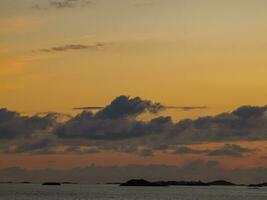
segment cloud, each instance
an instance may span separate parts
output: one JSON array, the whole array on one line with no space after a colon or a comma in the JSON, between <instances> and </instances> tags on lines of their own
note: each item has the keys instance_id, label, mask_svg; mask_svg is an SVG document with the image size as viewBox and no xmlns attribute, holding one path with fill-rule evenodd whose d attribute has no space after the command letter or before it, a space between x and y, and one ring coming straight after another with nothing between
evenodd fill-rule
<instances>
[{"instance_id":1,"label":"cloud","mask_svg":"<svg viewBox=\"0 0 267 200\"><path fill-rule=\"evenodd\" d=\"M143 99L139 97L118 96L109 104L94 113L89 111L84 111L74 116L65 117L64 120L58 120L60 114L49 113L42 116L38 115L32 116L22 116L18 113L10 111L6 109L0 109L0 139L10 140L7 146L12 146L16 148L12 151L22 152L24 151L38 153L57 153L53 148L70 146L77 148L65 152L82 154L84 149L89 149L94 148L100 151L109 150L117 152L133 153L139 155L152 155L157 151L165 152L176 151L177 154L199 154L211 156L227 156L238 157L252 153L256 150L230 144L214 149L204 149L200 150L187 147L186 145L214 142L219 142L227 143L243 141L267 141L267 125L266 106L242 106L231 112L222 113L214 116L206 116L195 119L187 119L175 122L168 116L155 116L151 119L147 120L141 120L140 115L145 113L156 114L165 109L162 104ZM52 147L42 146L44 138L53 141ZM30 140L23 139L27 137L31 137ZM4 147L0 144L2 151Z\"/></svg>"},{"instance_id":2,"label":"cloud","mask_svg":"<svg viewBox=\"0 0 267 200\"><path fill-rule=\"evenodd\" d=\"M256 106L241 106L232 112L228 113L223 113L215 116L211 116L201 117L195 120L188 119L177 122L174 126L170 135L170 140L181 141L184 143L189 143L214 142L237 141L242 140L246 141L259 140L267 140L267 115L266 117L267 106L260 107Z\"/></svg>"},{"instance_id":3,"label":"cloud","mask_svg":"<svg viewBox=\"0 0 267 200\"><path fill-rule=\"evenodd\" d=\"M0 110L0 140L3 139L10 139L17 138L23 136L28 136L28 137L39 131L47 130L49 127L53 127L55 123L55 119L53 114L48 114L42 117L36 115L34 116L22 116L18 113L16 112L10 111L4 108L3 108L1 109Z\"/></svg>"},{"instance_id":4,"label":"cloud","mask_svg":"<svg viewBox=\"0 0 267 200\"><path fill-rule=\"evenodd\" d=\"M32 7L35 9L49 9L47 8L62 9L70 8L83 7L88 6L94 3L93 1L87 0L46 0L46 1L42 3L36 4Z\"/></svg>"},{"instance_id":5,"label":"cloud","mask_svg":"<svg viewBox=\"0 0 267 200\"><path fill-rule=\"evenodd\" d=\"M101 110L96 114L96 117L101 118L115 119L119 118L123 118L132 116L134 117L146 112L152 113L156 113L163 109L163 106L159 103L152 103L152 102L148 100L144 100L139 97L130 98L129 96L123 96L123 95L116 98L112 101L110 105L108 105Z\"/></svg>"},{"instance_id":6,"label":"cloud","mask_svg":"<svg viewBox=\"0 0 267 200\"><path fill-rule=\"evenodd\" d=\"M137 97L132 99L125 96L120 96L111 102L111 104L105 107L94 114L90 112L85 111L71 119L56 131L57 136L64 138L88 138L86 139L116 140L154 135L158 137L159 145L164 144L176 145L181 144L191 144L207 142L219 142L236 141L267 140L267 118L265 113L267 109L266 105L262 107L250 106L242 106L230 113L224 113L214 116L201 117L195 120L187 119L173 123L170 117L157 117L149 121L139 121L136 117L144 112L157 113L165 107L158 103L154 103Z\"/></svg>"},{"instance_id":7,"label":"cloud","mask_svg":"<svg viewBox=\"0 0 267 200\"><path fill-rule=\"evenodd\" d=\"M250 153L253 153L257 150L255 149L246 148L235 144L226 144L223 146L218 148L212 149L207 149L201 150L197 149L193 149L189 147L185 146L180 146L176 147L173 153L178 154L201 154L211 156L225 156L238 157L242 157Z\"/></svg>"},{"instance_id":8,"label":"cloud","mask_svg":"<svg viewBox=\"0 0 267 200\"><path fill-rule=\"evenodd\" d=\"M178 148L177 146L173 152L175 154L206 154L207 152L207 150L199 150L193 149L189 147L185 146L178 146Z\"/></svg>"},{"instance_id":9,"label":"cloud","mask_svg":"<svg viewBox=\"0 0 267 200\"><path fill-rule=\"evenodd\" d=\"M109 148L115 151L133 153L141 155L138 147L142 146L152 151L164 151L172 148L178 145L207 143L212 142L252 141L257 140L267 140L267 129L266 106L261 107L251 106L242 106L230 113L224 113L214 116L201 117L194 120L188 119L179 121L174 123L170 117L156 117L148 121L142 121L138 119L139 115L145 112L156 113L165 108L160 104L138 98L131 98L124 96L120 96L113 100L111 103L94 114L85 110L56 129L55 134L62 139L86 139L89 145L93 144L102 149L107 148L108 141L113 141ZM235 145L228 144L220 148L214 149L197 150L186 147L177 147L176 153L182 153L201 154L211 156L226 156L239 157L255 152L255 149L250 149ZM130 151L126 146L131 146Z\"/></svg>"},{"instance_id":10,"label":"cloud","mask_svg":"<svg viewBox=\"0 0 267 200\"><path fill-rule=\"evenodd\" d=\"M72 8L78 6L83 6L91 4L93 2L86 0L51 0L50 2L50 6L54 7L55 8Z\"/></svg>"},{"instance_id":11,"label":"cloud","mask_svg":"<svg viewBox=\"0 0 267 200\"><path fill-rule=\"evenodd\" d=\"M89 44L91 45L75 44L70 44L61 46L57 46L49 48L36 50L33 52L42 52L47 53L60 52L80 50L96 50L101 48L105 46L107 44L102 43L98 42L100 43Z\"/></svg>"},{"instance_id":12,"label":"cloud","mask_svg":"<svg viewBox=\"0 0 267 200\"><path fill-rule=\"evenodd\" d=\"M44 149L49 149L50 146L51 148L53 141L50 139L46 138L44 139L38 140L35 142L26 142L25 144L19 145L14 148L10 150L5 152L6 153L21 153L30 152L34 152L39 150L44 151Z\"/></svg>"},{"instance_id":13,"label":"cloud","mask_svg":"<svg viewBox=\"0 0 267 200\"><path fill-rule=\"evenodd\" d=\"M205 106L166 106L163 108L168 109L174 109L187 111L194 110L202 109L206 109L209 107Z\"/></svg>"},{"instance_id":14,"label":"cloud","mask_svg":"<svg viewBox=\"0 0 267 200\"><path fill-rule=\"evenodd\" d=\"M99 118L89 112L83 112L56 129L55 133L59 138L72 139L82 138L90 140L117 140L132 139L147 136L151 134L160 134L165 130L165 126L170 123L170 118L166 117L162 117L156 118L148 122L134 120L122 118L114 119L105 119Z\"/></svg>"},{"instance_id":15,"label":"cloud","mask_svg":"<svg viewBox=\"0 0 267 200\"><path fill-rule=\"evenodd\" d=\"M136 117L146 112L151 113L155 113L159 112L162 108L161 104L157 103L153 103L150 101L141 99L140 97L131 98L126 96L120 96L115 98L112 102L101 110L94 114L88 111L84 111L73 118L64 124L56 130L56 135L62 138L83 138L99 140L116 140L134 138L143 136L151 134L159 133L164 130L166 124L170 123L170 117L159 117L147 122L137 120Z\"/></svg>"},{"instance_id":16,"label":"cloud","mask_svg":"<svg viewBox=\"0 0 267 200\"><path fill-rule=\"evenodd\" d=\"M256 149L252 149L239 146L240 145L231 144L227 144L220 148L209 151L208 155L211 156L228 156L237 157L241 157L248 154L248 153L252 153L256 151Z\"/></svg>"},{"instance_id":17,"label":"cloud","mask_svg":"<svg viewBox=\"0 0 267 200\"><path fill-rule=\"evenodd\" d=\"M161 105L163 111L164 110L173 109L178 110L182 110L187 111L199 109L206 109L209 107L205 106L167 106ZM105 107L97 106L88 106L84 107L76 107L72 109L74 110L99 110L104 108Z\"/></svg>"}]
</instances>

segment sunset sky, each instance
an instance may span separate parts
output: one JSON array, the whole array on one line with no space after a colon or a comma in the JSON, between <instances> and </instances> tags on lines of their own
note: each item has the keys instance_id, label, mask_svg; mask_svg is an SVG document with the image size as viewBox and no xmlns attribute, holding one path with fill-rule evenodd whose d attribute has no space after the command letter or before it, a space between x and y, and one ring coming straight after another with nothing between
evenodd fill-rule
<instances>
[{"instance_id":1,"label":"sunset sky","mask_svg":"<svg viewBox=\"0 0 267 200\"><path fill-rule=\"evenodd\" d=\"M97 166L156 165L170 165L180 167L195 161L212 162L222 170L267 168L267 77L267 0L259 0L116 0L0 0L0 169L19 167L31 170L50 168L55 169L66 169L89 166L93 164ZM102 107L97 110L73 110L78 107L97 107Z\"/></svg>"}]
</instances>

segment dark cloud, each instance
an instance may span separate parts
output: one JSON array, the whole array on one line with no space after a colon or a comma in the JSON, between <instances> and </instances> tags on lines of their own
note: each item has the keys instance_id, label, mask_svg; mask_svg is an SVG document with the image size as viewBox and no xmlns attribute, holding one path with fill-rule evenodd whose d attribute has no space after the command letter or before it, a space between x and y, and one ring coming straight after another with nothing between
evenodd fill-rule
<instances>
[{"instance_id":1,"label":"dark cloud","mask_svg":"<svg viewBox=\"0 0 267 200\"><path fill-rule=\"evenodd\" d=\"M23 136L30 136L35 133L39 131L47 130L49 127L53 127L56 123L54 114L48 114L42 117L37 115L33 116L21 116L19 113L7 110L7 109L2 108L1 110L0 108L0 139L10 139L17 138Z\"/></svg>"},{"instance_id":2,"label":"dark cloud","mask_svg":"<svg viewBox=\"0 0 267 200\"><path fill-rule=\"evenodd\" d=\"M136 117L142 114L147 112L152 113L156 113L162 109L162 106L158 103L152 103L151 101L143 100L138 97L132 98L125 96L119 96L108 105L101 110L94 114L90 112L85 111L68 121L56 130L56 134L61 138L84 138L96 140L117 140L135 138L157 133L159 134L165 130L165 128L171 121L169 117L159 117L147 122L137 120Z\"/></svg>"},{"instance_id":3,"label":"dark cloud","mask_svg":"<svg viewBox=\"0 0 267 200\"><path fill-rule=\"evenodd\" d=\"M77 44L70 44L61 46L57 46L49 48L36 50L33 52L43 52L47 53L60 52L79 50L95 50L103 48L103 47L107 45L104 43L102 43L98 42L100 43L89 44L91 45Z\"/></svg>"},{"instance_id":4,"label":"dark cloud","mask_svg":"<svg viewBox=\"0 0 267 200\"><path fill-rule=\"evenodd\" d=\"M12 150L7 153L19 153L34 152L39 150L42 151L46 149L50 149L48 148L51 147L53 142L51 139L45 138L46 139L42 139L35 142L27 142L24 144L16 146L13 150Z\"/></svg>"},{"instance_id":5,"label":"dark cloud","mask_svg":"<svg viewBox=\"0 0 267 200\"><path fill-rule=\"evenodd\" d=\"M244 106L240 107L232 112L232 114L237 116L240 117L240 118L245 120L254 119L260 118L265 116L265 112L267 111L267 106L260 107L254 106Z\"/></svg>"},{"instance_id":6,"label":"dark cloud","mask_svg":"<svg viewBox=\"0 0 267 200\"><path fill-rule=\"evenodd\" d=\"M160 104L155 104L145 100L141 100L139 97L131 99L125 96L120 96L114 100L111 104L94 114L85 111L70 120L57 130L56 133L60 138L85 138L90 139L113 140L127 139L153 135L157 137L157 145L167 144L171 145L186 144L192 144L206 142L216 142L261 140L267 140L267 118L265 113L267 108L266 106L262 107L243 106L230 113L224 113L214 116L201 117L195 120L188 119L173 123L170 117L158 117L146 122L139 120L135 117L145 112L157 112L165 108Z\"/></svg>"},{"instance_id":7,"label":"dark cloud","mask_svg":"<svg viewBox=\"0 0 267 200\"><path fill-rule=\"evenodd\" d=\"M247 141L254 140L267 140L267 120L266 113L267 107L242 106L230 113L224 113L214 116L201 117L195 120L187 119L176 123L170 135L171 140L181 141L184 143L192 143L209 142L213 141L215 142L234 141L243 140Z\"/></svg>"},{"instance_id":8,"label":"dark cloud","mask_svg":"<svg viewBox=\"0 0 267 200\"><path fill-rule=\"evenodd\" d=\"M83 112L56 129L55 133L58 137L63 138L69 139L82 138L93 140L119 140L132 139L147 136L153 134L160 134L164 131L166 126L170 123L170 118L166 117L166 118L162 117L156 118L148 122L139 121L128 119L123 118L115 119L102 119L97 117L89 112Z\"/></svg>"},{"instance_id":9,"label":"dark cloud","mask_svg":"<svg viewBox=\"0 0 267 200\"><path fill-rule=\"evenodd\" d=\"M173 153L178 154L206 154L207 152L207 150L201 150L193 149L189 147L185 146L179 146L177 147L176 147L174 151L173 152Z\"/></svg>"},{"instance_id":10,"label":"dark cloud","mask_svg":"<svg viewBox=\"0 0 267 200\"><path fill-rule=\"evenodd\" d=\"M108 105L101 110L96 114L96 117L101 118L107 118L111 119L124 118L133 116L134 117L146 112L152 113L156 113L163 109L163 106L159 103L152 103L152 102L148 100L144 100L139 97L130 98L129 96L119 96L112 101L110 105Z\"/></svg>"},{"instance_id":11,"label":"dark cloud","mask_svg":"<svg viewBox=\"0 0 267 200\"><path fill-rule=\"evenodd\" d=\"M146 121L140 120L140 115L147 113L157 113L164 109L163 105L136 97L132 98L127 96L119 96L108 105L95 112L84 111L72 117L68 116L58 122L58 114L49 113L42 116L38 115L32 116L22 116L18 113L9 111L5 109L0 109L0 139L6 139L21 140L22 137L35 135L30 141L14 141L10 142L10 146L18 146L18 152L27 151L49 153L53 152L53 149L45 147L35 151L33 147L42 146L42 139L52 139L54 147L61 146L73 146L93 148L100 150L111 150L119 152L133 153L141 156L140 147L152 151L164 151L176 149L176 153L184 154L188 153L195 154L203 154L211 156L218 156L225 155L238 157L250 153L254 150L241 147L237 145L226 145L221 148L198 150L179 146L194 144L214 142L221 142L228 143L236 141L242 141L267 140L267 125L266 106L242 106L231 112L224 113L214 116L207 116L196 119L186 119L174 123L170 117L166 116L158 116ZM37 138L37 135L42 133L47 130L49 134ZM2 151L3 151L3 144L0 144ZM76 151L78 154L83 152ZM33 143L37 142L37 146Z\"/></svg>"},{"instance_id":12,"label":"dark cloud","mask_svg":"<svg viewBox=\"0 0 267 200\"><path fill-rule=\"evenodd\" d=\"M185 146L180 146L176 147L173 153L178 154L201 154L211 156L224 156L239 157L243 157L243 156L248 154L253 153L257 150L255 149L246 148L235 144L226 144L223 146L218 148L212 149L207 149L201 150L197 149L193 149L189 147Z\"/></svg>"}]
</instances>

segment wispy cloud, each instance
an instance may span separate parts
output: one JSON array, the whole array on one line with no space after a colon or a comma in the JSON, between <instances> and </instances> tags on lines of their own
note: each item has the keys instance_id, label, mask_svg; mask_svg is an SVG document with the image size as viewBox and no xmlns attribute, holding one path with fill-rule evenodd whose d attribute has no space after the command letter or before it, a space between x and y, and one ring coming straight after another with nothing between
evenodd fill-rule
<instances>
[{"instance_id":1,"label":"wispy cloud","mask_svg":"<svg viewBox=\"0 0 267 200\"><path fill-rule=\"evenodd\" d=\"M94 3L93 1L87 0L45 0L47 1L43 4L39 3L40 4L36 4L32 7L35 9L45 9L52 8L59 9L70 8L81 7L88 6Z\"/></svg>"},{"instance_id":2,"label":"wispy cloud","mask_svg":"<svg viewBox=\"0 0 267 200\"><path fill-rule=\"evenodd\" d=\"M85 0L53 0L51 1L50 2L50 6L57 8L72 8L78 6L82 6L87 5L92 3L91 1Z\"/></svg>"},{"instance_id":3,"label":"wispy cloud","mask_svg":"<svg viewBox=\"0 0 267 200\"><path fill-rule=\"evenodd\" d=\"M199 109L208 109L208 107L206 106L168 106L160 105L162 106L162 110L166 109L166 110L170 109L181 110L187 111ZM99 110L104 108L104 106L87 106L83 107L74 107L73 110Z\"/></svg>"},{"instance_id":4,"label":"wispy cloud","mask_svg":"<svg viewBox=\"0 0 267 200\"><path fill-rule=\"evenodd\" d=\"M37 50L32 51L34 52L42 52L46 53L61 52L83 50L97 50L102 48L106 46L106 44L105 43L97 42L99 43L88 44L90 45L78 44L69 44L60 46L56 46L48 48L41 49Z\"/></svg>"},{"instance_id":5,"label":"wispy cloud","mask_svg":"<svg viewBox=\"0 0 267 200\"><path fill-rule=\"evenodd\" d=\"M165 109L174 109L187 111L199 109L208 109L208 107L206 106L164 106Z\"/></svg>"}]
</instances>

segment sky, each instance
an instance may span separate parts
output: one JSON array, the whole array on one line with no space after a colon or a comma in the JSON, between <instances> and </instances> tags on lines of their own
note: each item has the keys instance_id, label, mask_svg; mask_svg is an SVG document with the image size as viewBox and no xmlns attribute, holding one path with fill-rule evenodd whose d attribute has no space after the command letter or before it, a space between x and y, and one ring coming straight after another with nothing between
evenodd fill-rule
<instances>
[{"instance_id":1,"label":"sky","mask_svg":"<svg viewBox=\"0 0 267 200\"><path fill-rule=\"evenodd\" d=\"M7 174L6 169L16 167L26 170L43 170L49 168L56 170L70 170L74 168L93 170L91 165L105 168L108 173L112 166L124 167L135 166L138 172L138 167L160 166L164 175L172 177L164 167L173 166L179 171L177 178L185 174L190 178L198 178L197 174L192 175L185 168L195 163L200 169L196 172L212 171L202 179L213 178L219 170L224 178L232 175L232 170L236 170L241 174L248 169L252 175L245 180L240 176L234 177L238 181L250 181L267 168L267 109L266 105L267 99L267 55L267 16L266 12L267 4L266 0L190 0L13 0L0 0L0 170L0 174ZM110 177L104 180L122 179L122 177Z\"/></svg>"}]
</instances>

